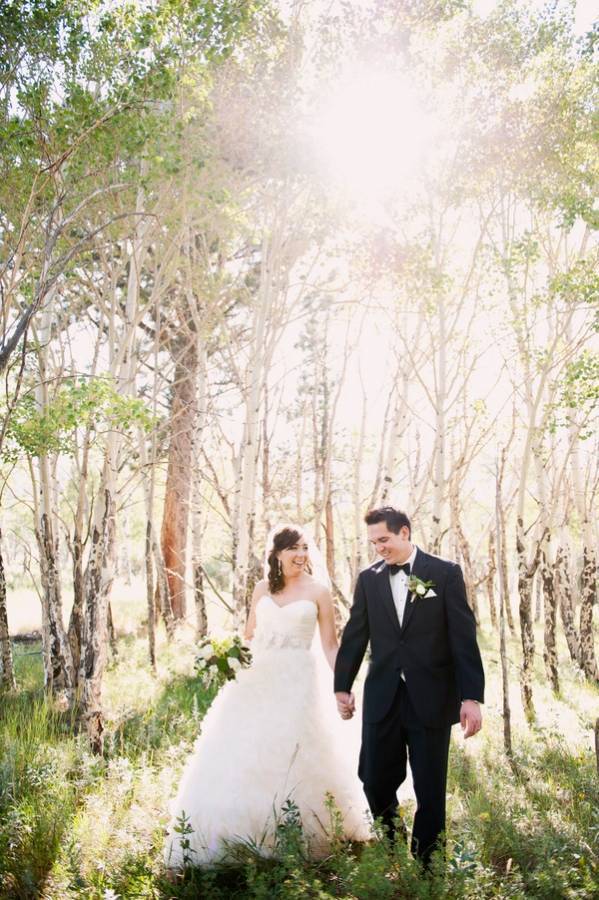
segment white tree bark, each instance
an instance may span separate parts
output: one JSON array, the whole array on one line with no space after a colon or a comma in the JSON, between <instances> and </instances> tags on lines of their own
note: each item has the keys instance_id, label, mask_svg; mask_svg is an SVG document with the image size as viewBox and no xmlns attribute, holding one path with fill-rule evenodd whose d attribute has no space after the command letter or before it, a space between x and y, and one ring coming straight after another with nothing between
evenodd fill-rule
<instances>
[{"instance_id":1,"label":"white tree bark","mask_svg":"<svg viewBox=\"0 0 599 900\"><path fill-rule=\"evenodd\" d=\"M574 412L572 428L572 453L571 474L575 505L581 525L583 544L583 568L581 576L582 595L580 608L579 641L579 661L586 676L590 681L599 682L599 669L594 645L593 616L597 593L597 563L596 544L593 533L593 515L587 487L582 476L582 468L580 460L580 432L576 424L576 413Z\"/></svg>"},{"instance_id":2,"label":"white tree bark","mask_svg":"<svg viewBox=\"0 0 599 900\"><path fill-rule=\"evenodd\" d=\"M2 545L2 533L0 529L0 683L3 688L13 691L16 687L14 672L12 648L9 631L7 608L6 581L3 558Z\"/></svg>"},{"instance_id":3,"label":"white tree bark","mask_svg":"<svg viewBox=\"0 0 599 900\"><path fill-rule=\"evenodd\" d=\"M196 632L198 639L207 635L208 625L203 570L203 539L205 525L203 519L203 505L201 488L202 482L202 468L200 464L201 448L206 427L207 401L207 393L206 354L204 345L200 344L198 348L198 413L194 436L194 445L192 475L192 507L191 511L192 531L192 563Z\"/></svg>"},{"instance_id":4,"label":"white tree bark","mask_svg":"<svg viewBox=\"0 0 599 900\"><path fill-rule=\"evenodd\" d=\"M265 351L267 323L273 302L273 283L275 279L276 251L276 236L269 237L265 235L262 244L262 256L259 288L252 326L251 347L251 357L247 369L244 436L240 460L239 481L236 492L236 507L233 598L238 622L243 623L247 615L247 587L250 558L250 541L255 515L256 482L261 401L265 376Z\"/></svg>"},{"instance_id":5,"label":"white tree bark","mask_svg":"<svg viewBox=\"0 0 599 900\"><path fill-rule=\"evenodd\" d=\"M511 722L511 710L509 700L509 662L507 653L506 630L506 618L505 613L507 606L508 598L505 594L503 581L500 576L498 580L499 594L499 633L502 680L503 725L504 748L507 755L511 757L512 751ZM495 499L496 517L496 525L495 530L497 545L497 555L499 559L504 555L505 549L502 545L502 530L501 523L503 516L502 486L501 482L505 461L505 455L500 466L497 464L496 477L496 495Z\"/></svg>"},{"instance_id":6,"label":"white tree bark","mask_svg":"<svg viewBox=\"0 0 599 900\"><path fill-rule=\"evenodd\" d=\"M50 459L45 452L37 458L38 477L37 482L39 494L35 508L37 512L36 534L40 558L43 615L42 619L44 654L44 677L46 689L54 693L64 691L69 704L73 703L76 684L76 678L71 649L63 619L58 532ZM50 340L53 315L51 294L47 296L37 331L39 379L35 392L37 409L42 415L47 411L49 404L48 347Z\"/></svg>"},{"instance_id":7,"label":"white tree bark","mask_svg":"<svg viewBox=\"0 0 599 900\"><path fill-rule=\"evenodd\" d=\"M116 555L116 511L118 504L118 472L123 441L123 434L111 429L106 436L103 451L103 465L91 527L90 550L84 577L85 612L82 639L80 672L81 710L92 750L101 754L103 747L104 716L102 698L102 686L107 654L109 596L115 575ZM135 338L139 315L140 274L145 250L145 234L147 226L140 224L129 246L129 268L124 315L120 315L117 294L113 293L112 304L107 320L110 360L110 373L120 394L125 397L130 397L134 389L136 364ZM137 194L136 211L141 217L144 207L144 190L140 187Z\"/></svg>"}]
</instances>

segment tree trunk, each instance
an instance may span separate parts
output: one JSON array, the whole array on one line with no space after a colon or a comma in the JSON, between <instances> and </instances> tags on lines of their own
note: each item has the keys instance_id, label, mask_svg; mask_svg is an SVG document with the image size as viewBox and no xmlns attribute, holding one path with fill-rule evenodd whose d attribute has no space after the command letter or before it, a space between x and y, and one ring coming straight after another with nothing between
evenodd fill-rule
<instances>
[{"instance_id":1,"label":"tree trunk","mask_svg":"<svg viewBox=\"0 0 599 900\"><path fill-rule=\"evenodd\" d=\"M206 363L205 354L200 346L199 353L201 362L199 367L198 390L198 413L194 437L194 446L193 450L194 464L192 468L192 504L191 508L192 526L192 564L196 635L198 639L207 635L208 627L204 581L203 558L202 546L204 530L202 520L201 468L199 464L206 412L207 398L207 391L205 367ZM268 471L268 461L265 459L265 467ZM265 483L269 478L265 473Z\"/></svg>"},{"instance_id":2,"label":"tree trunk","mask_svg":"<svg viewBox=\"0 0 599 900\"><path fill-rule=\"evenodd\" d=\"M248 597L251 597L255 588L257 583L264 578L263 565L263 561L260 559L252 552L250 559L250 563L248 571L247 584Z\"/></svg>"},{"instance_id":3,"label":"tree trunk","mask_svg":"<svg viewBox=\"0 0 599 900\"><path fill-rule=\"evenodd\" d=\"M153 530L152 534L153 544L153 553L157 576L157 579L154 600L156 618L161 613L164 622L167 635L169 641L173 638L175 630L175 620L172 609L171 604L166 571L162 554L162 550L160 544Z\"/></svg>"},{"instance_id":4,"label":"tree trunk","mask_svg":"<svg viewBox=\"0 0 599 900\"><path fill-rule=\"evenodd\" d=\"M148 647L150 662L153 672L156 668L156 628L159 612L163 612L167 635L169 640L174 630L172 613L163 561L154 523L154 503L156 472L157 442L157 429L153 429L151 435L149 459L147 449L145 432L139 427L137 434L146 519L145 558L146 586L146 597L148 616ZM153 350L153 366L154 374L152 392L152 415L156 420L158 409L158 390L160 339L160 304L156 298L154 311L155 323ZM154 564L157 572L156 587L154 581Z\"/></svg>"},{"instance_id":5,"label":"tree trunk","mask_svg":"<svg viewBox=\"0 0 599 900\"><path fill-rule=\"evenodd\" d=\"M107 627L109 644L113 659L118 655L118 649L111 602L108 600L107 611ZM115 554L115 575L116 573L117 559Z\"/></svg>"},{"instance_id":6,"label":"tree trunk","mask_svg":"<svg viewBox=\"0 0 599 900\"><path fill-rule=\"evenodd\" d=\"M554 571L548 559L548 548L549 540L547 537L541 558L541 564L538 576L543 585L544 607L544 648L543 657L548 678L554 693L559 695L559 683L558 662L556 642L556 614L557 600L554 579Z\"/></svg>"},{"instance_id":7,"label":"tree trunk","mask_svg":"<svg viewBox=\"0 0 599 900\"><path fill-rule=\"evenodd\" d=\"M100 493L97 499L90 545L90 554L85 572L84 586L85 594L85 611L81 663L82 698L81 709L92 752L102 755L104 723L102 703L102 680L107 658L109 593L113 583L115 563L115 513L114 480L113 439L109 437Z\"/></svg>"},{"instance_id":8,"label":"tree trunk","mask_svg":"<svg viewBox=\"0 0 599 900\"><path fill-rule=\"evenodd\" d=\"M438 328L438 355L436 361L435 422L435 435L432 465L432 490L433 494L432 523L432 552L437 555L441 553L443 508L445 493L445 481L446 429L445 410L447 386L447 343L445 302L443 297L439 296L436 303Z\"/></svg>"},{"instance_id":9,"label":"tree trunk","mask_svg":"<svg viewBox=\"0 0 599 900\"><path fill-rule=\"evenodd\" d=\"M498 561L499 577L501 581L501 586L505 600L505 606L506 620L511 633L515 636L516 630L512 610L510 589L509 588L509 580L507 550L507 533L505 517L505 512L502 507L500 514L499 526L501 533L498 540Z\"/></svg>"},{"instance_id":10,"label":"tree trunk","mask_svg":"<svg viewBox=\"0 0 599 900\"><path fill-rule=\"evenodd\" d=\"M405 367L401 367L401 380L402 388L397 394L393 420L389 435L387 452L382 473L380 495L380 506L389 504L395 475L400 458L400 450L405 451L405 440L409 419L409 376ZM397 382L399 382L399 372L397 372Z\"/></svg>"},{"instance_id":11,"label":"tree trunk","mask_svg":"<svg viewBox=\"0 0 599 900\"><path fill-rule=\"evenodd\" d=\"M386 443L392 440L389 436L389 431L392 427L390 421L390 413L393 395L390 391L386 407L379 439L380 443L376 470L368 509L378 508L382 503L380 500L382 493L385 489L383 486L384 482L389 480L389 477L384 475L384 463L386 456L385 449L390 450ZM395 410L396 414L399 407L399 402L396 394L396 398Z\"/></svg>"},{"instance_id":12,"label":"tree trunk","mask_svg":"<svg viewBox=\"0 0 599 900\"><path fill-rule=\"evenodd\" d=\"M321 502L320 508L315 505L315 530L317 534L317 543L320 547L320 538L323 514L325 519L325 550L324 555L328 569L330 555L334 557L334 552L331 545L331 538L328 529L330 510L330 460L328 456L329 446L329 428L333 428L330 419L330 378L327 362L329 350L329 316L327 313L323 327L322 342L322 359L316 359L316 378L322 392L322 402L317 430L315 430L315 445L317 449L317 477L322 481L320 490ZM328 570L332 579L333 574Z\"/></svg>"},{"instance_id":13,"label":"tree trunk","mask_svg":"<svg viewBox=\"0 0 599 900\"><path fill-rule=\"evenodd\" d=\"M295 521L300 522L304 520L303 499L303 480L304 476L303 461L305 450L305 442L306 432L308 428L309 405L304 401L302 409L302 422L300 436L297 445L295 463Z\"/></svg>"},{"instance_id":14,"label":"tree trunk","mask_svg":"<svg viewBox=\"0 0 599 900\"><path fill-rule=\"evenodd\" d=\"M208 634L208 624L205 595L203 568L201 561L197 556L194 556L193 573L194 595L196 618L196 635L199 640Z\"/></svg>"},{"instance_id":15,"label":"tree trunk","mask_svg":"<svg viewBox=\"0 0 599 900\"><path fill-rule=\"evenodd\" d=\"M521 670L521 690L523 706L526 717L531 723L535 718L532 689L532 679L535 645L532 612L532 578L534 573L530 572L526 559L526 552L523 537L523 521L518 517L516 537L516 546L518 558L518 572L519 612L523 658Z\"/></svg>"},{"instance_id":16,"label":"tree trunk","mask_svg":"<svg viewBox=\"0 0 599 900\"><path fill-rule=\"evenodd\" d=\"M320 550L321 542L321 534L320 525L322 518L323 503L321 493L323 476L322 475L322 456L319 438L321 432L318 411L318 400L316 391L312 391L311 396L312 402L311 406L312 428L312 450L314 475L313 482L313 501L314 539L317 546Z\"/></svg>"},{"instance_id":17,"label":"tree trunk","mask_svg":"<svg viewBox=\"0 0 599 900\"><path fill-rule=\"evenodd\" d=\"M117 575L124 580L126 585L131 585L132 581L132 572L130 554L129 525L129 511L125 508L122 514L119 524L119 543L117 559Z\"/></svg>"},{"instance_id":18,"label":"tree trunk","mask_svg":"<svg viewBox=\"0 0 599 900\"><path fill-rule=\"evenodd\" d=\"M156 624L154 602L154 579L152 545L153 538L152 527L152 522L149 517L146 522L145 546L144 550L146 582L147 622L148 620L148 648L151 667L154 672L156 671Z\"/></svg>"},{"instance_id":19,"label":"tree trunk","mask_svg":"<svg viewBox=\"0 0 599 900\"><path fill-rule=\"evenodd\" d=\"M43 617L44 632L43 639L46 650L44 656L45 664L45 688L53 693L65 691L70 704L74 698L76 680L70 646L63 622L60 575L57 562L58 548L53 533L52 524L47 512L43 512L36 531L40 556L40 569L42 588L42 601L45 613Z\"/></svg>"},{"instance_id":20,"label":"tree trunk","mask_svg":"<svg viewBox=\"0 0 599 900\"><path fill-rule=\"evenodd\" d=\"M149 652L151 665L155 667L155 627L160 613L162 613L169 640L173 636L174 625L161 549L156 533L153 516L155 477L156 435L152 434L152 447L150 460L148 461L144 434L139 430L138 435L138 443L142 477L146 518L145 566L146 576L146 590L148 614L151 618L148 623ZM154 565L156 569L156 585L154 581Z\"/></svg>"},{"instance_id":21,"label":"tree trunk","mask_svg":"<svg viewBox=\"0 0 599 900\"><path fill-rule=\"evenodd\" d=\"M59 552L57 519L52 486L52 474L48 455L39 455L38 460L39 479L35 504L36 534L40 559L40 574L42 587L44 664L45 687L51 692L64 691L70 705L74 700L76 681L70 645L63 621L60 572L58 560ZM48 298L36 336L38 346L37 353L39 372L39 381L35 388L36 407L43 414L49 407L47 357L52 325L52 304ZM32 484L35 485L34 469L32 465Z\"/></svg>"},{"instance_id":22,"label":"tree trunk","mask_svg":"<svg viewBox=\"0 0 599 900\"><path fill-rule=\"evenodd\" d=\"M480 617L477 594L477 589L473 575L473 568L469 544L462 530L460 524L457 534L458 544L463 562L465 582L469 604L474 614L477 626L480 626Z\"/></svg>"},{"instance_id":23,"label":"tree trunk","mask_svg":"<svg viewBox=\"0 0 599 900\"><path fill-rule=\"evenodd\" d=\"M595 555L590 547L585 545L583 549L583 567L581 578L582 595L580 610L580 654L581 666L588 680L599 682L599 671L595 653L593 631L593 610L596 599L597 579L597 567Z\"/></svg>"},{"instance_id":24,"label":"tree trunk","mask_svg":"<svg viewBox=\"0 0 599 900\"><path fill-rule=\"evenodd\" d=\"M450 498L450 506L453 523L454 534L459 553L462 559L467 598L474 615L477 626L480 626L480 619L470 549L469 545L461 525L458 491L458 480L455 476L451 481L449 488Z\"/></svg>"},{"instance_id":25,"label":"tree trunk","mask_svg":"<svg viewBox=\"0 0 599 900\"><path fill-rule=\"evenodd\" d=\"M541 621L543 606L543 598L544 580L540 572L539 572L534 580L535 607L534 620L536 624Z\"/></svg>"},{"instance_id":26,"label":"tree trunk","mask_svg":"<svg viewBox=\"0 0 599 900\"><path fill-rule=\"evenodd\" d=\"M495 546L496 536L492 529L489 530L488 553L488 566L487 575L485 581L487 592L491 622L493 629L496 630L498 625L494 593L494 585L495 575L497 571L496 560L496 553Z\"/></svg>"},{"instance_id":27,"label":"tree trunk","mask_svg":"<svg viewBox=\"0 0 599 900\"><path fill-rule=\"evenodd\" d=\"M503 714L503 726L504 748L507 756L511 758L512 754L511 721L511 712L509 700L509 667L507 655L505 617L508 597L505 593L503 580L499 577L499 622L500 654L502 678ZM505 551L502 545L502 532L501 523L503 516L500 478L497 472L496 481L496 526L497 556L500 560Z\"/></svg>"},{"instance_id":28,"label":"tree trunk","mask_svg":"<svg viewBox=\"0 0 599 900\"><path fill-rule=\"evenodd\" d=\"M13 691L16 687L14 673L12 649L9 632L7 609L7 601L6 582L2 550L2 534L0 529L0 655L1 663L0 682L3 688Z\"/></svg>"},{"instance_id":29,"label":"tree trunk","mask_svg":"<svg viewBox=\"0 0 599 900\"><path fill-rule=\"evenodd\" d=\"M562 546L557 549L555 568L556 574L556 585L559 601L560 615L567 644L571 659L580 668L580 643L575 621L572 595L573 587L570 575L570 570L567 551Z\"/></svg>"},{"instance_id":30,"label":"tree trunk","mask_svg":"<svg viewBox=\"0 0 599 900\"><path fill-rule=\"evenodd\" d=\"M355 453L352 484L353 504L353 533L352 537L353 549L352 557L350 566L351 584L354 585L362 567L363 527L362 492L362 464L366 431L367 397L363 390L362 403L362 412L358 443Z\"/></svg>"},{"instance_id":31,"label":"tree trunk","mask_svg":"<svg viewBox=\"0 0 599 900\"><path fill-rule=\"evenodd\" d=\"M334 532L334 525L333 506L330 486L327 495L325 505L325 524L326 546L326 558L327 570L332 581L336 581L335 554L335 550L334 543L335 539Z\"/></svg>"},{"instance_id":32,"label":"tree trunk","mask_svg":"<svg viewBox=\"0 0 599 900\"><path fill-rule=\"evenodd\" d=\"M84 611L84 580L83 557L83 546L82 539L79 529L76 524L71 547L73 570L73 602L68 629L68 637L72 655L75 675L77 680L79 671Z\"/></svg>"},{"instance_id":33,"label":"tree trunk","mask_svg":"<svg viewBox=\"0 0 599 900\"><path fill-rule=\"evenodd\" d=\"M69 545L72 558L73 578L73 604L68 629L68 638L70 643L77 688L79 674L85 598L84 593L84 571L83 562L84 544L83 537L84 525L88 503L87 491L89 472L89 457L91 446L91 435L92 427L90 422L85 430L82 442L82 453L80 469L77 474L78 490L77 503L74 520L73 537ZM95 374L98 351L97 345L91 373Z\"/></svg>"},{"instance_id":34,"label":"tree trunk","mask_svg":"<svg viewBox=\"0 0 599 900\"><path fill-rule=\"evenodd\" d=\"M323 392L321 452L321 467L323 482L322 492L324 504L326 551L325 555L328 573L332 583L336 584L335 533L334 510L333 506L332 469L334 426L339 399L346 374L349 356L349 339L346 331L342 371L338 379L335 391L332 392L333 383L325 364L323 368L322 386ZM330 316L330 309L327 309L323 334L323 360L327 359L327 353ZM338 603L337 593L333 591L333 596L338 622L342 618ZM316 520L316 527L320 528L320 516Z\"/></svg>"},{"instance_id":35,"label":"tree trunk","mask_svg":"<svg viewBox=\"0 0 599 900\"><path fill-rule=\"evenodd\" d=\"M576 409L570 408L572 447L571 473L574 500L581 525L583 552L583 563L581 577L581 585L579 657L579 663L585 675L589 680L597 682L599 678L599 672L595 652L593 634L593 612L597 590L597 561L595 553L596 539L593 526L596 516L593 509L595 488L590 487L591 481L584 476L580 461L581 429ZM571 603L569 607L573 610L575 604Z\"/></svg>"},{"instance_id":36,"label":"tree trunk","mask_svg":"<svg viewBox=\"0 0 599 900\"><path fill-rule=\"evenodd\" d=\"M161 537L162 554L166 569L170 604L175 620L183 620L186 614L186 551L189 515L193 440L197 411L196 386L198 359L195 336L186 336L186 344L178 359L175 371L171 408L169 453Z\"/></svg>"},{"instance_id":37,"label":"tree trunk","mask_svg":"<svg viewBox=\"0 0 599 900\"><path fill-rule=\"evenodd\" d=\"M269 404L269 399L268 384L264 385L264 412L262 420L262 488L262 512L264 524L265 534L269 534L272 527L270 514L271 492L270 459L270 442L268 432Z\"/></svg>"},{"instance_id":38,"label":"tree trunk","mask_svg":"<svg viewBox=\"0 0 599 900\"><path fill-rule=\"evenodd\" d=\"M240 468L237 480L237 490L233 528L233 595L237 624L241 625L246 620L249 604L248 582L250 575L250 535L254 532L256 476L258 460L260 411L265 383L266 351L265 347L269 314L272 308L274 287L278 280L276 276L280 263L278 252L282 235L276 232L271 239L265 235L262 244L262 254L259 289L252 330L252 360L247 370L245 390L245 417L243 441L239 461Z\"/></svg>"}]
</instances>

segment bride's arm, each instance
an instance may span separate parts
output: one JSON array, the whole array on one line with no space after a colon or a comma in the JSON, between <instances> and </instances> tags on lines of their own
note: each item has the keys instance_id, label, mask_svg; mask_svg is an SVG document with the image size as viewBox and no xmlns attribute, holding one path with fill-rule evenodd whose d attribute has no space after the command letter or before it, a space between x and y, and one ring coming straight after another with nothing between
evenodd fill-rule
<instances>
[{"instance_id":1,"label":"bride's arm","mask_svg":"<svg viewBox=\"0 0 599 900\"><path fill-rule=\"evenodd\" d=\"M265 580L261 580L256 585L254 589L244 633L244 639L247 641L251 641L253 637L256 625L256 607L259 599L267 592L268 584Z\"/></svg>"},{"instance_id":2,"label":"bride's arm","mask_svg":"<svg viewBox=\"0 0 599 900\"><path fill-rule=\"evenodd\" d=\"M338 643L335 625L334 610L333 601L330 593L327 589L323 589L318 598L318 620L322 647L328 663L334 672L335 662L338 649Z\"/></svg>"}]
</instances>

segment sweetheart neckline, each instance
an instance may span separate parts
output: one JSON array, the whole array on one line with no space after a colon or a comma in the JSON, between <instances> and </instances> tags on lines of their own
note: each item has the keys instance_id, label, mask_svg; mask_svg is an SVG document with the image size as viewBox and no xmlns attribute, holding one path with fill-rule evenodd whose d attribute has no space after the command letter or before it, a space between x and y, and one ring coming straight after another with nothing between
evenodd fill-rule
<instances>
[{"instance_id":1,"label":"sweetheart neckline","mask_svg":"<svg viewBox=\"0 0 599 900\"><path fill-rule=\"evenodd\" d=\"M271 595L266 593L260 599L266 597L271 600L273 605L280 610L282 610L286 608L303 602L308 603L314 607L318 610L318 606L314 601L304 598L281 605L276 602Z\"/></svg>"}]
</instances>

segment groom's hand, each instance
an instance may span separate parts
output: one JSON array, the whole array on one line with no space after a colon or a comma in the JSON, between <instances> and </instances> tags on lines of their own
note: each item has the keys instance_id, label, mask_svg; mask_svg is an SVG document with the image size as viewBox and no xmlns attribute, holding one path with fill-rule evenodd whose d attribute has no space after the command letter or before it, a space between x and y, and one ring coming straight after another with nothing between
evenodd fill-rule
<instances>
[{"instance_id":1,"label":"groom's hand","mask_svg":"<svg viewBox=\"0 0 599 900\"><path fill-rule=\"evenodd\" d=\"M460 721L463 731L463 735L465 739L476 734L482 728L482 713L479 705L476 701L470 700L464 700L461 705L460 714Z\"/></svg>"},{"instance_id":2,"label":"groom's hand","mask_svg":"<svg viewBox=\"0 0 599 900\"><path fill-rule=\"evenodd\" d=\"M336 697L337 707L342 719L348 719L352 718L355 711L355 698L353 693L341 692L336 692L335 697Z\"/></svg>"}]
</instances>

